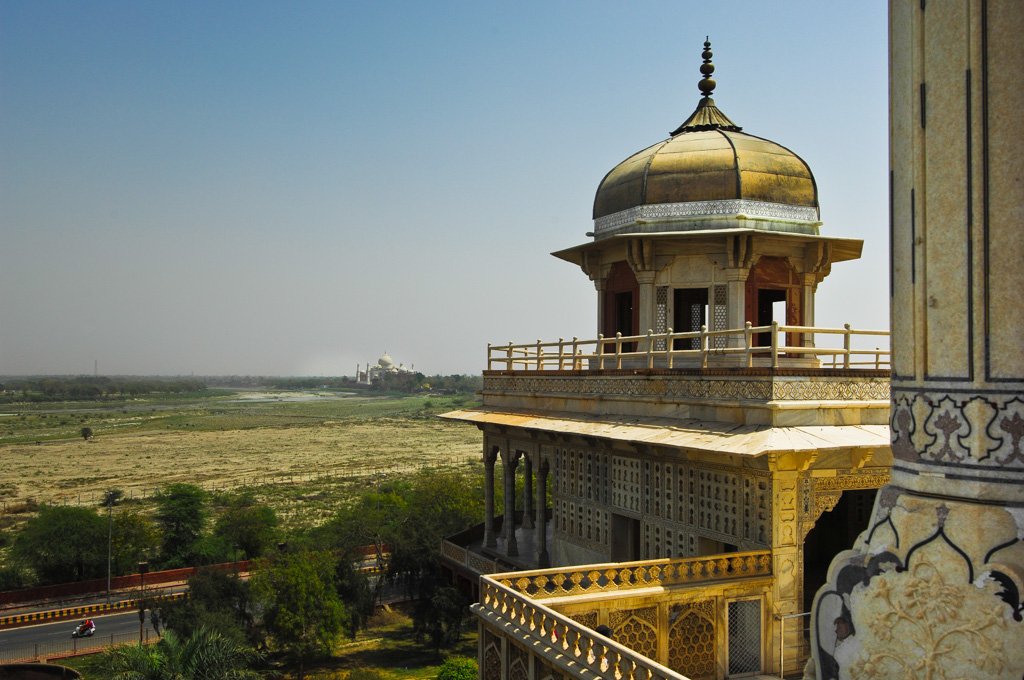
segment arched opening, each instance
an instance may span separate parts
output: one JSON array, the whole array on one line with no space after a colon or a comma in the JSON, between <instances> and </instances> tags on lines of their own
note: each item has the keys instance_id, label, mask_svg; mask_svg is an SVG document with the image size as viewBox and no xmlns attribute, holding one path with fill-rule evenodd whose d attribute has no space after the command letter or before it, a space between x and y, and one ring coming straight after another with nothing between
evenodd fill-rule
<instances>
[{"instance_id":1,"label":"arched opening","mask_svg":"<svg viewBox=\"0 0 1024 680\"><path fill-rule=\"evenodd\" d=\"M602 332L606 338L614 338L617 332L624 336L639 335L639 284L633 271L624 260L613 265L607 279L604 294L604 326ZM628 347L624 344L623 351L633 351L632 342Z\"/></svg>"},{"instance_id":2,"label":"arched opening","mask_svg":"<svg viewBox=\"0 0 1024 680\"><path fill-rule=\"evenodd\" d=\"M810 611L816 593L826 581L827 571L834 557L840 552L851 548L858 535L867 528L878 489L844 491L835 507L832 511L823 513L805 539L803 553L803 599L804 611Z\"/></svg>"},{"instance_id":3,"label":"arched opening","mask_svg":"<svg viewBox=\"0 0 1024 680\"><path fill-rule=\"evenodd\" d=\"M745 291L745 319L755 327L770 325L774 320L781 325L803 326L803 310L800 277L786 259L780 257L762 256L751 269L746 282ZM757 346L766 346L771 344L770 333L758 333L756 342ZM798 346L801 340L798 334L789 334L786 340L787 345Z\"/></svg>"}]
</instances>

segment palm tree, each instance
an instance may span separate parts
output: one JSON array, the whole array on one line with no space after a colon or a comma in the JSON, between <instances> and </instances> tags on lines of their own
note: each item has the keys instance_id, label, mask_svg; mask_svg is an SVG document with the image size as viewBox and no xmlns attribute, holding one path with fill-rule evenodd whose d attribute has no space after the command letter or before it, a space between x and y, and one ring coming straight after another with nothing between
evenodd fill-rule
<instances>
[{"instance_id":1,"label":"palm tree","mask_svg":"<svg viewBox=\"0 0 1024 680\"><path fill-rule=\"evenodd\" d=\"M105 653L100 667L111 680L259 680L260 674L249 669L250 665L261 660L263 655L254 650L235 644L217 632L201 627L186 639L179 636L173 631L168 631L158 643L148 646L131 644L111 648Z\"/></svg>"}]
</instances>

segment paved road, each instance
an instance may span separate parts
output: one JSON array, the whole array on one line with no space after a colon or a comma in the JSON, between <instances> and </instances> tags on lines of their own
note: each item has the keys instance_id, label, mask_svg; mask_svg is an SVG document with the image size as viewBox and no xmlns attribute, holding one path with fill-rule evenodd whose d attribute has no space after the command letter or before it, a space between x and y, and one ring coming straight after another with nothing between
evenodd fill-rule
<instances>
[{"instance_id":1,"label":"paved road","mask_svg":"<svg viewBox=\"0 0 1024 680\"><path fill-rule=\"evenodd\" d=\"M38 643L40 653L52 650L69 651L74 648L70 633L79 622L69 620L60 622L9 629L0 631L0 657L7 657L21 650L27 650L26 656L31 655ZM92 638L82 638L78 644L92 646L101 642L109 643L111 635L120 636L114 639L120 641L121 637L130 634L138 635L139 621L137 610L128 612L92 617L96 624L96 633ZM147 630L151 640L156 634L150 623L149 614L147 613L144 636Z\"/></svg>"}]
</instances>

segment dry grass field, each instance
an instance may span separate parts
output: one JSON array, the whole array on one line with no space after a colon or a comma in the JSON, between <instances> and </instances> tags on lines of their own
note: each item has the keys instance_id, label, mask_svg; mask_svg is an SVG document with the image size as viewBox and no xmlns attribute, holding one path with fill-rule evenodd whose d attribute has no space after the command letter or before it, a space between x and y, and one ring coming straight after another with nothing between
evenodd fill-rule
<instances>
[{"instance_id":1,"label":"dry grass field","mask_svg":"<svg viewBox=\"0 0 1024 680\"><path fill-rule=\"evenodd\" d=\"M27 501L95 505L105 489L118 488L134 499L151 498L155 489L170 482L188 482L215 491L249 485L260 499L278 508L286 524L303 524L325 518L332 507L377 482L372 472L380 470L397 479L419 468L466 463L479 458L480 438L475 427L439 420L435 414L459 407L460 400L441 398L374 398L356 397L287 401L290 395L232 395L226 398L183 404L130 403L114 410L82 409L76 404L55 413L53 408L6 413L0 425L0 499L9 510ZM96 436L87 442L77 434L82 425L91 427Z\"/></svg>"}]
</instances>

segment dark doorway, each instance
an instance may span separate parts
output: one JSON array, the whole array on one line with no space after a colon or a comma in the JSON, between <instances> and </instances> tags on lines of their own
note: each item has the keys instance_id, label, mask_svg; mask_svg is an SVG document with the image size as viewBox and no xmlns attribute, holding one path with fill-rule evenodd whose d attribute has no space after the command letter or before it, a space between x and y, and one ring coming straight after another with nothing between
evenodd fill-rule
<instances>
[{"instance_id":1,"label":"dark doorway","mask_svg":"<svg viewBox=\"0 0 1024 680\"><path fill-rule=\"evenodd\" d=\"M640 520L612 513L611 518L611 534L610 538L611 550L610 559L615 562L626 562L640 560Z\"/></svg>"},{"instance_id":2,"label":"dark doorway","mask_svg":"<svg viewBox=\"0 0 1024 680\"><path fill-rule=\"evenodd\" d=\"M617 262L613 266L607 280L602 304L604 316L602 332L606 339L613 339L618 332L627 337L639 334L638 304L639 300L639 285L630 267L624 262ZM615 344L605 343L604 351L612 354L615 350ZM627 343L622 346L623 351L633 351L633 343Z\"/></svg>"},{"instance_id":3,"label":"dark doorway","mask_svg":"<svg viewBox=\"0 0 1024 680\"><path fill-rule=\"evenodd\" d=\"M708 288L693 288L691 289L674 289L674 314L672 327L674 332L699 332L702 326L707 326ZM674 340L672 349L700 349L700 338L688 338Z\"/></svg>"},{"instance_id":4,"label":"dark doorway","mask_svg":"<svg viewBox=\"0 0 1024 680\"><path fill-rule=\"evenodd\" d=\"M632 335L633 317L633 294L631 291L614 293L614 332L620 333L624 336Z\"/></svg>"},{"instance_id":5,"label":"dark doorway","mask_svg":"<svg viewBox=\"0 0 1024 680\"><path fill-rule=\"evenodd\" d=\"M784 312L781 319L775 316L775 304L781 302L784 308L786 301L786 290L778 289L757 289L757 326L769 326L774 321L778 321L781 326L787 324ZM757 346L771 346L771 333L758 333Z\"/></svg>"},{"instance_id":6,"label":"dark doorway","mask_svg":"<svg viewBox=\"0 0 1024 680\"><path fill-rule=\"evenodd\" d=\"M877 491L876 489L844 491L833 511L823 513L804 541L804 568L803 572L804 590L804 611L810 611L814 596L826 581L827 571L833 559L839 552L852 548L857 536L867 528Z\"/></svg>"}]
</instances>

